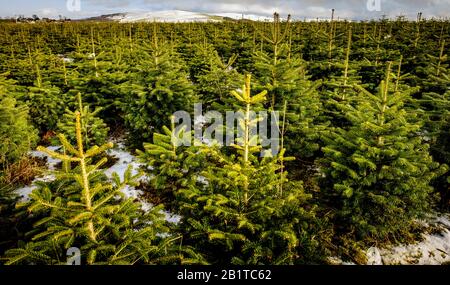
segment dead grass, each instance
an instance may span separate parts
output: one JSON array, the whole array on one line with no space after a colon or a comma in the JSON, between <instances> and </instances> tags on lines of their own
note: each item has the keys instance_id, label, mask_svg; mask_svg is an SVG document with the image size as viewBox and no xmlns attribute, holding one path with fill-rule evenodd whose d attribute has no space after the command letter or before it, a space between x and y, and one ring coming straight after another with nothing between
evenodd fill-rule
<instances>
[{"instance_id":1,"label":"dead grass","mask_svg":"<svg viewBox=\"0 0 450 285\"><path fill-rule=\"evenodd\" d=\"M33 157L24 157L17 162L9 165L8 165L2 170L2 174L0 177L0 185L12 186L21 185L29 185L37 175L41 174L46 163L45 159Z\"/></svg>"}]
</instances>

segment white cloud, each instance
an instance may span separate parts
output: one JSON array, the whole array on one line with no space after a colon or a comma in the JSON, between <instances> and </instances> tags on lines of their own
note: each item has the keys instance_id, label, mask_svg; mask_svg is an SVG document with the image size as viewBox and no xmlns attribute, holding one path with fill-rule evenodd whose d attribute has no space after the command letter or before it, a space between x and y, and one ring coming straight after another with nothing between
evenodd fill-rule
<instances>
[{"instance_id":1,"label":"white cloud","mask_svg":"<svg viewBox=\"0 0 450 285\"><path fill-rule=\"evenodd\" d=\"M53 8L43 8L39 10L38 11L37 15L41 17L56 17L60 14L57 9Z\"/></svg>"}]
</instances>

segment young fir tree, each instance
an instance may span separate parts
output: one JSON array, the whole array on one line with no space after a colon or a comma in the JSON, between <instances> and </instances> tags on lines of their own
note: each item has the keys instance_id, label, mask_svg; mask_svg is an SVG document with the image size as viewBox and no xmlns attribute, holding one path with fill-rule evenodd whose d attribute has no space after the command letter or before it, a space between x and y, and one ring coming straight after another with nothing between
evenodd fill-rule
<instances>
[{"instance_id":1,"label":"young fir tree","mask_svg":"<svg viewBox=\"0 0 450 285\"><path fill-rule=\"evenodd\" d=\"M192 84L189 82L187 74L183 70L177 58L171 52L171 48L169 44L160 40L155 36L150 46L142 52L142 60L138 66L130 81L123 85L122 88L126 94L125 102L122 106L124 114L125 123L131 134L131 140L135 146L141 148L141 142L150 139L153 132L161 130L163 126L169 124L168 119L175 112L179 110L189 111L192 107L191 104L193 96Z\"/></svg>"},{"instance_id":2,"label":"young fir tree","mask_svg":"<svg viewBox=\"0 0 450 285\"><path fill-rule=\"evenodd\" d=\"M428 212L432 203L433 189L429 183L445 168L434 162L428 151L429 147L418 134L421 125L413 124L415 114L406 112L404 104L414 90L398 91L394 92L389 64L385 79L381 83L377 94L373 94L359 86L360 94L356 107L349 105L346 111L346 117L352 124L345 129L335 128L324 138L326 146L322 148L325 157L319 160L323 174L321 191L323 200L334 212L335 224L339 233L343 235L349 234L358 241L379 241L391 238L399 238L411 225L414 219L422 216Z\"/></svg>"},{"instance_id":3,"label":"young fir tree","mask_svg":"<svg viewBox=\"0 0 450 285\"><path fill-rule=\"evenodd\" d=\"M29 121L28 109L26 105L18 103L14 97L16 93L15 81L6 79L6 74L2 74L0 77L0 138L1 142L0 149L0 172L7 165L15 162L21 158L33 147L37 140L37 134L35 130L32 126Z\"/></svg>"},{"instance_id":4,"label":"young fir tree","mask_svg":"<svg viewBox=\"0 0 450 285\"><path fill-rule=\"evenodd\" d=\"M270 37L260 33L264 40L268 42L271 47L270 53L263 51L259 51L255 53L255 72L258 79L259 89L263 90L267 90L270 97L270 109L285 113L284 120L284 127L280 128L282 132L282 136L286 135L285 145L289 154L299 158L312 158L319 149L319 139L320 133L324 130L326 123L323 117L322 104L317 90L321 84L321 81L314 82L310 80L306 72L306 64L302 59L292 53L292 45L290 37L289 43L284 43L287 36L291 34L289 16L284 30L278 14L275 14L271 29Z\"/></svg>"},{"instance_id":5,"label":"young fir tree","mask_svg":"<svg viewBox=\"0 0 450 285\"><path fill-rule=\"evenodd\" d=\"M73 121L74 116L75 112L79 112L80 116L82 133L85 138L84 142L87 149L95 145L103 145L106 141L109 129L102 119L98 117L98 113L102 110L99 106L93 111L90 110L90 106L88 105L83 106L81 93L77 94L78 111L72 111L67 108L64 116L60 122L58 122L58 128L61 133L65 133L70 143L76 143L75 123Z\"/></svg>"},{"instance_id":6,"label":"young fir tree","mask_svg":"<svg viewBox=\"0 0 450 285\"><path fill-rule=\"evenodd\" d=\"M288 53L291 47L284 43L286 37L290 31L290 16L288 17L284 31L279 15L275 12L270 35L266 35L261 31L255 27L262 38L267 41L270 47L270 52L266 52L263 50L255 52L255 63L256 75L261 83L262 87L261 89L265 89L269 92L270 98L270 107L273 111L278 105L278 107L283 105L285 100L289 100L292 95L292 90L296 84L296 80L299 76L298 74L302 72L301 67L298 61L291 61Z\"/></svg>"},{"instance_id":7,"label":"young fir tree","mask_svg":"<svg viewBox=\"0 0 450 285\"><path fill-rule=\"evenodd\" d=\"M189 58L187 59L187 63L189 70L190 78L196 83L198 82L197 79L200 76L207 74L211 67L220 65L223 62L212 44L209 44L204 37L202 44L195 44L191 47L193 52L192 54L188 54Z\"/></svg>"},{"instance_id":8,"label":"young fir tree","mask_svg":"<svg viewBox=\"0 0 450 285\"><path fill-rule=\"evenodd\" d=\"M258 137L251 135L250 130L258 120L250 119L251 107L266 100L266 91L252 97L250 86L250 78L248 74L241 93L232 92L244 109L244 117L238 120L238 124L243 130L243 136L233 148L236 151L221 149L217 146L197 146L187 147L184 152L173 145L174 141L167 133L164 140L157 140L152 144L146 145L145 157L151 161L164 161L171 157L171 161L178 161L174 168L184 174L184 179L175 178L180 186L175 193L178 213L182 216L178 229L183 235L183 243L195 247L210 263L227 264L291 264L299 262L310 262L318 255L319 237L313 235L319 231L313 205L305 206L311 196L304 192L301 182L287 182L287 171L281 171L283 161L288 161L283 150L275 156L258 158L261 148ZM190 165L197 169L196 173L190 172ZM175 165L166 163L166 171ZM179 138L181 134L175 133L171 137ZM180 162L185 164L182 169Z\"/></svg>"},{"instance_id":9,"label":"young fir tree","mask_svg":"<svg viewBox=\"0 0 450 285\"><path fill-rule=\"evenodd\" d=\"M103 120L112 127L123 123L121 107L124 102L125 94L117 87L129 80L128 73L132 70L136 63L133 59L134 52L126 52L127 48L128 42L124 43L123 39L114 40L108 39L108 45L99 46L94 31L92 30L88 41L82 44L79 52L73 53L73 59L72 68L68 78L69 85L73 88L75 92L79 92L83 94L83 99L85 103L89 103L93 108L101 108L98 115Z\"/></svg>"},{"instance_id":10,"label":"young fir tree","mask_svg":"<svg viewBox=\"0 0 450 285\"><path fill-rule=\"evenodd\" d=\"M329 80L325 81L324 85L324 89L322 93L322 100L324 107L324 112L331 123L332 126L345 128L349 123L345 116L347 105L352 105L354 106L357 101L358 92L353 89L356 84L362 85L360 76L357 75L358 68L360 67L358 63L354 63L350 61L350 56L352 53L352 47L353 31L352 26L349 26L346 44L344 63L334 62L333 65L338 73L338 75L332 75Z\"/></svg>"},{"instance_id":11,"label":"young fir tree","mask_svg":"<svg viewBox=\"0 0 450 285\"><path fill-rule=\"evenodd\" d=\"M133 202L131 198L125 199L120 190L127 185L136 185L135 181L138 175L132 175L132 168L127 169L122 182L116 173L110 182L99 169L106 162L106 158L101 160L94 165L90 163L91 159L112 147L112 142L85 150L82 134L80 113L76 113L76 145L71 145L63 134L59 136L63 151L58 153L39 146L38 150L63 161L62 169L56 172L56 180L52 182L42 182L30 195L31 201L19 205L31 214L44 217L34 224L34 229L29 233L30 239L19 244L18 248L8 250L5 256L7 260L6 264L66 264L68 251L71 247L77 247L81 252L81 264L131 264L144 263L153 264L181 262L179 247L173 244L179 238L169 234L160 207L155 207L145 214L138 203ZM70 162L77 162L77 168L70 169Z\"/></svg>"},{"instance_id":12,"label":"young fir tree","mask_svg":"<svg viewBox=\"0 0 450 285\"><path fill-rule=\"evenodd\" d=\"M51 82L47 81L43 82L40 72L40 68L37 64L35 67L37 76L34 86L28 88L28 92L19 98L19 99L27 104L29 108L29 112L33 123L42 134L48 131L55 131L60 117L64 114L64 107L67 102L64 95L58 87L54 86Z\"/></svg>"},{"instance_id":13,"label":"young fir tree","mask_svg":"<svg viewBox=\"0 0 450 285\"><path fill-rule=\"evenodd\" d=\"M446 106L446 110L440 115L440 125L438 131L435 135L433 140L431 144L431 153L436 160L443 163L450 165L450 143L449 145L450 137L450 92L446 92L440 104L442 108ZM436 182L436 186L440 191L443 205L446 209L450 207L450 172L448 172ZM437 99L436 102L440 102Z\"/></svg>"},{"instance_id":14,"label":"young fir tree","mask_svg":"<svg viewBox=\"0 0 450 285\"><path fill-rule=\"evenodd\" d=\"M171 209L175 207L175 193L188 185L192 185L198 183L195 174L201 171L203 164L203 156L197 152L198 148L192 146L187 148L185 138L190 137L193 133L186 133L184 128L176 131L172 121L172 128L163 127L163 133L154 133L152 143L144 143L144 151L137 150L137 152L141 161L147 165L148 173L150 178L148 184L150 194L155 195L161 201Z\"/></svg>"},{"instance_id":15,"label":"young fir tree","mask_svg":"<svg viewBox=\"0 0 450 285\"><path fill-rule=\"evenodd\" d=\"M242 77L232 66L237 58L237 55L232 55L225 64L213 48L212 51L205 54L196 55L196 57L201 58L208 63L202 67L202 72L195 76L196 86L196 90L201 101L205 108L212 107L222 109L218 104L222 104L229 98L228 93L240 87L235 83ZM204 49L204 46L199 49Z\"/></svg>"},{"instance_id":16,"label":"young fir tree","mask_svg":"<svg viewBox=\"0 0 450 285\"><path fill-rule=\"evenodd\" d=\"M426 54L426 66L420 66L414 71L415 75L410 78L414 81L413 82L422 88L422 93L442 94L446 92L450 86L450 81L448 69L448 58L445 52L445 40L443 40L440 46L438 55Z\"/></svg>"}]
</instances>

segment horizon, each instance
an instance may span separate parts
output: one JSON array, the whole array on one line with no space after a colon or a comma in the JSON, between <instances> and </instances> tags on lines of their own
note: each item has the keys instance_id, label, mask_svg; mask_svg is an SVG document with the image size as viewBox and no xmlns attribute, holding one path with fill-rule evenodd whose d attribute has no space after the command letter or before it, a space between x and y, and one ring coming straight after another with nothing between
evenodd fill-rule
<instances>
[{"instance_id":1,"label":"horizon","mask_svg":"<svg viewBox=\"0 0 450 285\"><path fill-rule=\"evenodd\" d=\"M302 0L298 1L292 0L259 0L221 0L217 1L203 0L192 1L172 0L162 1L148 0L114 0L110 1L102 0L48 0L40 1L18 0L5 6L7 0L0 0L2 7L0 11L0 17L4 18L31 17L35 15L41 18L49 18L56 19L61 16L76 20L117 13L150 12L170 11L177 10L214 15L221 14L235 14L252 15L262 17L271 17L275 11L285 18L289 13L295 19L299 20L306 19L330 19L331 10L335 8L335 18L351 20L375 20L384 17L393 19L401 15L410 20L416 18L418 12L422 12L423 18L448 18L450 14L450 0L429 0L423 1L415 0L411 1L401 0L390 1L384 0L347 0L336 3L330 0Z\"/></svg>"}]
</instances>

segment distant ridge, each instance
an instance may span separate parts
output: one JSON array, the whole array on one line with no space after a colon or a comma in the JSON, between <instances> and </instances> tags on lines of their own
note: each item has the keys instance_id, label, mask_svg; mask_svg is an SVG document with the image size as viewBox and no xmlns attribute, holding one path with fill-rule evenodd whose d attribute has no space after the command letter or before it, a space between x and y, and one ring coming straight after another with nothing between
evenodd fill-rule
<instances>
[{"instance_id":1,"label":"distant ridge","mask_svg":"<svg viewBox=\"0 0 450 285\"><path fill-rule=\"evenodd\" d=\"M239 20L243 18L247 20L260 21L271 21L270 17L232 13L222 13L216 14L193 12L177 10L168 10L166 11L142 12L129 12L109 14L83 19L83 20L94 21L112 21L124 23L143 22L169 22L173 23L190 22L217 22Z\"/></svg>"}]
</instances>

